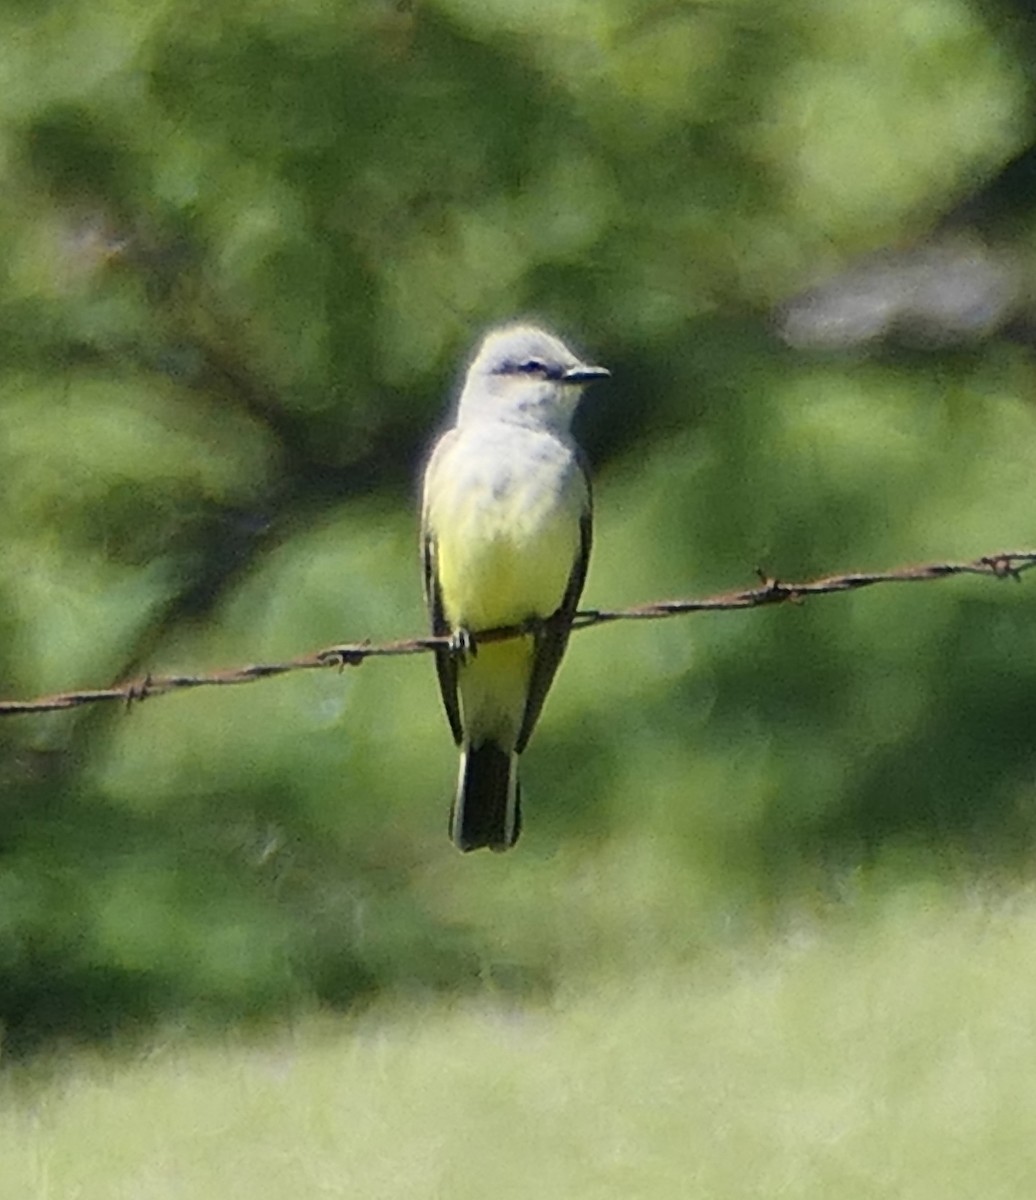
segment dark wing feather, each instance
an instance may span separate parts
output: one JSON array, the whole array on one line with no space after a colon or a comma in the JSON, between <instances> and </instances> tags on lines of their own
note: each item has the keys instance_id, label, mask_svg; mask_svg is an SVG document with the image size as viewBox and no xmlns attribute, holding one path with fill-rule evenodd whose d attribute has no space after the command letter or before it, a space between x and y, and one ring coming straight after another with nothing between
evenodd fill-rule
<instances>
[{"instance_id":1,"label":"dark wing feather","mask_svg":"<svg viewBox=\"0 0 1036 1200\"><path fill-rule=\"evenodd\" d=\"M436 544L432 535L426 531L422 538L422 555L425 597L434 636L448 636L453 632L447 623L443 609L436 559ZM457 658L453 652L447 649L434 651L436 668L444 707L455 742L460 746L463 735L457 689Z\"/></svg>"},{"instance_id":2,"label":"dark wing feather","mask_svg":"<svg viewBox=\"0 0 1036 1200\"><path fill-rule=\"evenodd\" d=\"M563 600L557 611L536 634L536 647L523 719L516 745L517 753L523 752L532 733L567 645L573 617L585 582L592 542L592 518L589 497L589 479L587 475L588 498L587 505L580 519L580 548L571 572Z\"/></svg>"}]
</instances>

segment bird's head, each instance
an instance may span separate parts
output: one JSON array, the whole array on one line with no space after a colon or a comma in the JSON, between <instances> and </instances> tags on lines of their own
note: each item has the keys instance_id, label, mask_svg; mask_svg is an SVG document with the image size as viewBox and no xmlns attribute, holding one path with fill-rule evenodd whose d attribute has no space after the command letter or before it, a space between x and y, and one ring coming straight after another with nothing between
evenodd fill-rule
<instances>
[{"instance_id":1,"label":"bird's head","mask_svg":"<svg viewBox=\"0 0 1036 1200\"><path fill-rule=\"evenodd\" d=\"M582 362L560 339L535 326L510 325L493 330L485 336L468 370L458 410L458 421L493 419L564 430L568 428L583 390L590 382L610 376L607 369Z\"/></svg>"}]
</instances>

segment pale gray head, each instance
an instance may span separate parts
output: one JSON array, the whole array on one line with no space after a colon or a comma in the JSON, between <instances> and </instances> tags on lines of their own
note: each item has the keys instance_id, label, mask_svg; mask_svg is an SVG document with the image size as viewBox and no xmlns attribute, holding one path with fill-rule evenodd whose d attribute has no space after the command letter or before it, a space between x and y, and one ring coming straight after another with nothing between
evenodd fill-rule
<instances>
[{"instance_id":1,"label":"pale gray head","mask_svg":"<svg viewBox=\"0 0 1036 1200\"><path fill-rule=\"evenodd\" d=\"M492 419L564 430L568 428L584 387L595 380L608 377L608 369L584 363L556 337L534 326L511 325L491 331L484 339L468 371L458 409L458 422Z\"/></svg>"}]
</instances>

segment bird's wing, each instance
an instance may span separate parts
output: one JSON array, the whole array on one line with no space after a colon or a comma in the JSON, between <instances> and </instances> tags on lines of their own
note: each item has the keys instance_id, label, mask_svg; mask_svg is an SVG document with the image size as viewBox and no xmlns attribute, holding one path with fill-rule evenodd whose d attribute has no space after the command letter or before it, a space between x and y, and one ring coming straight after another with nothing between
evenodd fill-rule
<instances>
[{"instance_id":1,"label":"bird's wing","mask_svg":"<svg viewBox=\"0 0 1036 1200\"><path fill-rule=\"evenodd\" d=\"M580 518L580 544L562 602L557 611L535 635L535 650L524 714L516 745L516 752L522 753L539 717L548 692L566 648L572 622L585 581L592 542L592 512L589 477L582 459L580 464L586 483L587 495L586 504Z\"/></svg>"},{"instance_id":2,"label":"bird's wing","mask_svg":"<svg viewBox=\"0 0 1036 1200\"><path fill-rule=\"evenodd\" d=\"M424 511L422 518L421 546L425 600L430 619L433 636L448 636L453 632L449 626L443 608L437 561L437 543ZM456 655L450 649L434 650L436 667L444 708L455 742L461 744L463 736L457 688L458 663ZM426 474L426 480L433 470L436 457L446 439L440 441L430 461Z\"/></svg>"}]
</instances>

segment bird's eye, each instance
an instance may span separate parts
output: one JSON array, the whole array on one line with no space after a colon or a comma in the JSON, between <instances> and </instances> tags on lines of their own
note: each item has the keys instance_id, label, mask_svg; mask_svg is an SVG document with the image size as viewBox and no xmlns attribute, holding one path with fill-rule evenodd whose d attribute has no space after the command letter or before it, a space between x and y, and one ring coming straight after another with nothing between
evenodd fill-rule
<instances>
[{"instance_id":1,"label":"bird's eye","mask_svg":"<svg viewBox=\"0 0 1036 1200\"><path fill-rule=\"evenodd\" d=\"M495 374L514 376L518 375L556 380L561 379L563 374L563 369L559 366L552 365L543 359L533 357L528 359L507 359L492 369Z\"/></svg>"}]
</instances>

